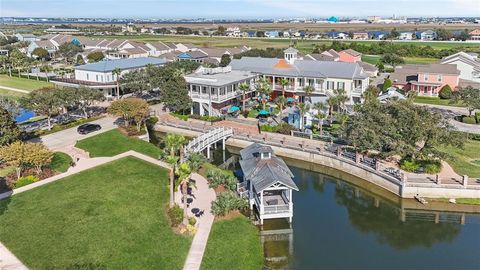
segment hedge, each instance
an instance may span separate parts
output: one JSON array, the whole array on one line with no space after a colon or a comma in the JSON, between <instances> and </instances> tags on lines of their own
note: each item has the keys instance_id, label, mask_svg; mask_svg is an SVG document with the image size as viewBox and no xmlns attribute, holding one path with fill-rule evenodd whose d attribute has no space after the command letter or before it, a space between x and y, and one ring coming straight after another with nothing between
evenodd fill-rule
<instances>
[{"instance_id":1,"label":"hedge","mask_svg":"<svg viewBox=\"0 0 480 270\"><path fill-rule=\"evenodd\" d=\"M465 116L464 118L463 116L462 122L468 124L476 124L476 120L475 117L471 116Z\"/></svg>"}]
</instances>

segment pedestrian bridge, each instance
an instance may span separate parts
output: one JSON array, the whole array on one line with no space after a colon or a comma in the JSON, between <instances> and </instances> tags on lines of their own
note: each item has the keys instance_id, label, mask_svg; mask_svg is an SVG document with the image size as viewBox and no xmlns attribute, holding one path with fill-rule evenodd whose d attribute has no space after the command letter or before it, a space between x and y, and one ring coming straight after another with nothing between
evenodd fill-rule
<instances>
[{"instance_id":1,"label":"pedestrian bridge","mask_svg":"<svg viewBox=\"0 0 480 270\"><path fill-rule=\"evenodd\" d=\"M222 142L223 149L225 149L225 140L233 135L233 129L229 128L220 127L218 128L212 129L207 132L202 134L190 141L187 145L184 150L184 158L188 158L189 154L202 152L203 150L207 149L207 158L210 158L210 150L211 146L218 142Z\"/></svg>"}]
</instances>

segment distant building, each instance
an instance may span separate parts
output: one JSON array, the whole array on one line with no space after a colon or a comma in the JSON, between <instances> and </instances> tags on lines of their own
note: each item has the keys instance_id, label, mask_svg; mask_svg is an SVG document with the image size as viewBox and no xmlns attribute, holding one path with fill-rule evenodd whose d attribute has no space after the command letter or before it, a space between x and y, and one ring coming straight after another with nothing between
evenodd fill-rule
<instances>
[{"instance_id":1,"label":"distant building","mask_svg":"<svg viewBox=\"0 0 480 270\"><path fill-rule=\"evenodd\" d=\"M39 39L39 38L32 34L24 34L18 33L14 35L17 39L19 41L29 42L38 41Z\"/></svg>"},{"instance_id":2,"label":"distant building","mask_svg":"<svg viewBox=\"0 0 480 270\"><path fill-rule=\"evenodd\" d=\"M352 39L359 40L366 40L370 37L369 36L367 32L354 32L352 38Z\"/></svg>"},{"instance_id":3,"label":"distant building","mask_svg":"<svg viewBox=\"0 0 480 270\"><path fill-rule=\"evenodd\" d=\"M401 40L412 40L413 38L414 33L412 32L401 32L398 39Z\"/></svg>"},{"instance_id":4,"label":"distant building","mask_svg":"<svg viewBox=\"0 0 480 270\"><path fill-rule=\"evenodd\" d=\"M362 61L361 60L362 54L352 49L348 49L338 52L339 57L339 61L344 62L348 62L353 63Z\"/></svg>"},{"instance_id":5,"label":"distant building","mask_svg":"<svg viewBox=\"0 0 480 270\"><path fill-rule=\"evenodd\" d=\"M77 66L75 68L74 79L58 78L54 78L50 81L58 86L79 87L83 86L95 89L97 89L102 92L108 97L111 96L115 96L118 77L111 72L116 68L120 68L122 75L131 71L145 68L147 65L160 66L164 65L167 62L163 59L149 57L144 58L132 58L112 60L105 60L94 63Z\"/></svg>"},{"instance_id":6,"label":"distant building","mask_svg":"<svg viewBox=\"0 0 480 270\"><path fill-rule=\"evenodd\" d=\"M435 40L437 37L437 35L435 31L431 30L426 30L428 31L421 32L420 35L420 39L424 41L428 41Z\"/></svg>"},{"instance_id":7,"label":"distant building","mask_svg":"<svg viewBox=\"0 0 480 270\"><path fill-rule=\"evenodd\" d=\"M368 16L367 18L367 22L370 23L374 23L378 22L381 18L380 16Z\"/></svg>"},{"instance_id":8,"label":"distant building","mask_svg":"<svg viewBox=\"0 0 480 270\"><path fill-rule=\"evenodd\" d=\"M480 29L476 29L470 32L469 33L469 41L480 41Z\"/></svg>"},{"instance_id":9,"label":"distant building","mask_svg":"<svg viewBox=\"0 0 480 270\"><path fill-rule=\"evenodd\" d=\"M408 64L401 67L397 67L394 73L390 74L390 80L392 81L392 85L401 89L408 91L414 91L421 96L438 96L438 92L447 84L453 89L457 88L459 84L459 78L460 72L455 64L438 64L416 65Z\"/></svg>"},{"instance_id":10,"label":"distant building","mask_svg":"<svg viewBox=\"0 0 480 270\"><path fill-rule=\"evenodd\" d=\"M82 32L81 31L77 29L67 28L59 28L51 27L53 28L49 28L43 31L46 33L49 34L82 34Z\"/></svg>"},{"instance_id":11,"label":"distant building","mask_svg":"<svg viewBox=\"0 0 480 270\"><path fill-rule=\"evenodd\" d=\"M189 51L181 53L176 56L177 60L182 61L191 61L201 63L203 63L206 58L208 58L208 55L205 53L201 51L196 50L194 51Z\"/></svg>"}]
</instances>

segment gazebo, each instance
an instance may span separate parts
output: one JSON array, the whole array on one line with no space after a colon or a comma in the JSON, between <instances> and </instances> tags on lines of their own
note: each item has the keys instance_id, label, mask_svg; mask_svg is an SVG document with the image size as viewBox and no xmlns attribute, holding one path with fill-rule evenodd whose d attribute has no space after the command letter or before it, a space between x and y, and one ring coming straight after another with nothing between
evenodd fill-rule
<instances>
[{"instance_id":1,"label":"gazebo","mask_svg":"<svg viewBox=\"0 0 480 270\"><path fill-rule=\"evenodd\" d=\"M292 179L294 176L283 160L275 155L271 147L257 143L254 143L240 151L241 158L240 165L243 172L245 186L247 187L250 210L256 208L261 225L265 219L288 218L289 222L292 223L293 211L292 189L298 191L298 188Z\"/></svg>"}]
</instances>

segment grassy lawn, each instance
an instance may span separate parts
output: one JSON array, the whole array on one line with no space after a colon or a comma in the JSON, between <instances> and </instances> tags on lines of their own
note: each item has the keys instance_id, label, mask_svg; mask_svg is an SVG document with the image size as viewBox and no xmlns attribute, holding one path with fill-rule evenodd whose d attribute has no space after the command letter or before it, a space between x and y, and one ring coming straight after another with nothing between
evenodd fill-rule
<instances>
[{"instance_id":1,"label":"grassy lawn","mask_svg":"<svg viewBox=\"0 0 480 270\"><path fill-rule=\"evenodd\" d=\"M60 172L66 172L70 166L72 159L68 154L61 152L55 152L50 165L50 168L55 171Z\"/></svg>"},{"instance_id":2,"label":"grassy lawn","mask_svg":"<svg viewBox=\"0 0 480 270\"><path fill-rule=\"evenodd\" d=\"M403 60L404 58L406 64L424 64L433 63L438 61L440 60L436 58L418 57L403 57ZM362 61L367 62L371 64L376 64L380 61L381 55L363 55L362 57Z\"/></svg>"},{"instance_id":3,"label":"grassy lawn","mask_svg":"<svg viewBox=\"0 0 480 270\"><path fill-rule=\"evenodd\" d=\"M213 225L212 229L203 259L201 267L202 270L217 269L237 269L241 270L258 269L262 269L263 261L263 253L258 230L248 219L243 216L228 220L216 221Z\"/></svg>"},{"instance_id":4,"label":"grassy lawn","mask_svg":"<svg viewBox=\"0 0 480 270\"><path fill-rule=\"evenodd\" d=\"M457 198L456 201L457 204L477 205L480 205L480 199L474 198ZM434 199L431 199L434 201L449 202L450 199L446 198L438 198Z\"/></svg>"},{"instance_id":5,"label":"grassy lawn","mask_svg":"<svg viewBox=\"0 0 480 270\"><path fill-rule=\"evenodd\" d=\"M89 152L91 157L112 156L131 150L133 150L155 158L159 157L161 150L152 144L135 138L131 138L124 135L117 129L108 131L89 138L84 139L77 142L76 147L80 148Z\"/></svg>"},{"instance_id":6,"label":"grassy lawn","mask_svg":"<svg viewBox=\"0 0 480 270\"><path fill-rule=\"evenodd\" d=\"M461 104L449 104L449 100L447 99L441 99L437 97L432 97L416 96L414 100L415 103L428 104L439 105L457 107L465 107Z\"/></svg>"},{"instance_id":7,"label":"grassy lawn","mask_svg":"<svg viewBox=\"0 0 480 270\"><path fill-rule=\"evenodd\" d=\"M467 175L471 177L480 177L480 141L469 140L464 143L464 149L460 149L456 147L449 146L438 148L442 151L451 155L453 157L446 161L452 166L456 173L463 175Z\"/></svg>"},{"instance_id":8,"label":"grassy lawn","mask_svg":"<svg viewBox=\"0 0 480 270\"><path fill-rule=\"evenodd\" d=\"M0 201L0 240L23 262L31 269L182 269L192 238L176 235L168 224L164 210L168 201L167 170L132 157L128 157L73 175L61 180L12 197L8 200Z\"/></svg>"},{"instance_id":9,"label":"grassy lawn","mask_svg":"<svg viewBox=\"0 0 480 270\"><path fill-rule=\"evenodd\" d=\"M0 86L2 86L20 89L29 91L48 86L53 86L53 84L51 83L46 82L42 81L38 81L35 79L29 79L14 77L15 76L10 77L6 75L0 75Z\"/></svg>"},{"instance_id":10,"label":"grassy lawn","mask_svg":"<svg viewBox=\"0 0 480 270\"><path fill-rule=\"evenodd\" d=\"M13 99L19 99L21 97L27 95L24 93L19 92L3 89L0 86L0 96L4 96L9 97Z\"/></svg>"}]
</instances>

